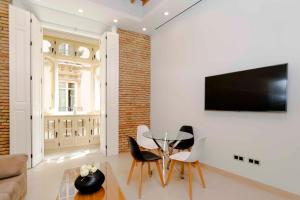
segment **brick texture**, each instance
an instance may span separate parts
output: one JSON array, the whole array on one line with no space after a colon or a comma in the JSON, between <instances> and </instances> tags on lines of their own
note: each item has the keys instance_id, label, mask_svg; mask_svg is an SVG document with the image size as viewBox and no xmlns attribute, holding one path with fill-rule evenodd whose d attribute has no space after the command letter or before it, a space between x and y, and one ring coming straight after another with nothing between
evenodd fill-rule
<instances>
[{"instance_id":1,"label":"brick texture","mask_svg":"<svg viewBox=\"0 0 300 200\"><path fill-rule=\"evenodd\" d=\"M120 152L124 152L129 151L127 135L132 136L136 138L136 129L138 125L144 124L150 126L150 86L151 74L150 76L151 56L150 37L146 35L120 29L118 30L120 37L120 69L119 108L119 146Z\"/></svg>"},{"instance_id":2,"label":"brick texture","mask_svg":"<svg viewBox=\"0 0 300 200\"><path fill-rule=\"evenodd\" d=\"M8 16L8 10L9 0L0 0L0 155L4 155L9 154L9 37Z\"/></svg>"}]
</instances>

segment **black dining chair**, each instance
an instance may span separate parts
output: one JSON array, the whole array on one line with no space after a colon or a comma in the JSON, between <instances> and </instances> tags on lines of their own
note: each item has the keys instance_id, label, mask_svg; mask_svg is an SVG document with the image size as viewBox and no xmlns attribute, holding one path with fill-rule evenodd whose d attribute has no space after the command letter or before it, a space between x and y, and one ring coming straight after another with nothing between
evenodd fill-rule
<instances>
[{"instance_id":1,"label":"black dining chair","mask_svg":"<svg viewBox=\"0 0 300 200\"><path fill-rule=\"evenodd\" d=\"M141 197L142 187L143 167L143 166L146 162L148 165L148 172L151 177L150 163L153 162L155 163L157 168L161 183L164 188L164 185L161 168L159 162L159 161L161 158L161 157L149 151L141 151L135 139L129 136L128 135L128 140L130 148L130 152L133 158L132 164L131 167L128 178L127 184L129 184L135 167L139 162L141 164L140 171L140 176L138 190L138 195L140 199Z\"/></svg>"},{"instance_id":2,"label":"black dining chair","mask_svg":"<svg viewBox=\"0 0 300 200\"><path fill-rule=\"evenodd\" d=\"M176 145L174 149L180 150L184 150L189 149L193 146L194 142L194 136L193 127L191 126L185 125L181 127L179 131L184 132L191 133L189 134L193 135L193 137L189 139L181 141Z\"/></svg>"}]
</instances>

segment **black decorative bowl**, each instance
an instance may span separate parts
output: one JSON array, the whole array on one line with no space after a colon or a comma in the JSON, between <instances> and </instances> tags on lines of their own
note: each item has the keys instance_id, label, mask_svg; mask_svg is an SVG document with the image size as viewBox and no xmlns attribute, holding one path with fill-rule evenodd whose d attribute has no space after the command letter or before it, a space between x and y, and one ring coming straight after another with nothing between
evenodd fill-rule
<instances>
[{"instance_id":1,"label":"black decorative bowl","mask_svg":"<svg viewBox=\"0 0 300 200\"><path fill-rule=\"evenodd\" d=\"M101 187L105 179L105 177L103 173L99 170L96 171L96 172L85 177L83 177L79 176L75 181L75 186L78 191L83 194L91 194L97 192Z\"/></svg>"}]
</instances>

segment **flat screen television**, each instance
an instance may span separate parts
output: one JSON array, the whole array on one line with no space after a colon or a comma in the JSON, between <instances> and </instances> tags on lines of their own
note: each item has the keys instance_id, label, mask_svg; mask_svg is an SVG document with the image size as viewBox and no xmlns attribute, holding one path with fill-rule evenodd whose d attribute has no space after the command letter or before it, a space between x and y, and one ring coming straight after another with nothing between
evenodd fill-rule
<instances>
[{"instance_id":1,"label":"flat screen television","mask_svg":"<svg viewBox=\"0 0 300 200\"><path fill-rule=\"evenodd\" d=\"M282 64L280 65L272 66L236 72L219 75L211 76L205 78L205 110L239 111L267 111L282 112L287 111L287 93L288 71L288 64Z\"/></svg>"}]
</instances>

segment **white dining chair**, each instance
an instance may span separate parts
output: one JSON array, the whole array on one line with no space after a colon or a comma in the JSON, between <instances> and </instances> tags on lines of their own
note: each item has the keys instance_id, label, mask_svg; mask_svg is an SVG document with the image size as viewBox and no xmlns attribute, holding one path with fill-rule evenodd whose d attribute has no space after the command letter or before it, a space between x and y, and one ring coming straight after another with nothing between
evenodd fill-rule
<instances>
[{"instance_id":1,"label":"white dining chair","mask_svg":"<svg viewBox=\"0 0 300 200\"><path fill-rule=\"evenodd\" d=\"M138 145L146 149L151 150L157 150L158 148L157 144L153 141L153 139L148 138L143 135L143 133L150 131L148 127L145 125L139 125L137 128L137 141Z\"/></svg>"},{"instance_id":2,"label":"white dining chair","mask_svg":"<svg viewBox=\"0 0 300 200\"><path fill-rule=\"evenodd\" d=\"M207 187L206 186L203 174L199 160L200 158L201 147L203 142L205 141L205 138L201 138L196 140L192 148L191 152L184 151L176 153L170 156L171 162L170 172L169 173L166 184L168 184L170 180L173 173L174 167L176 163L177 162L185 164L189 165L188 166L189 188L188 186L190 200L192 200L192 169L193 165L192 164L196 167L200 177L202 184L203 188Z\"/></svg>"}]
</instances>

